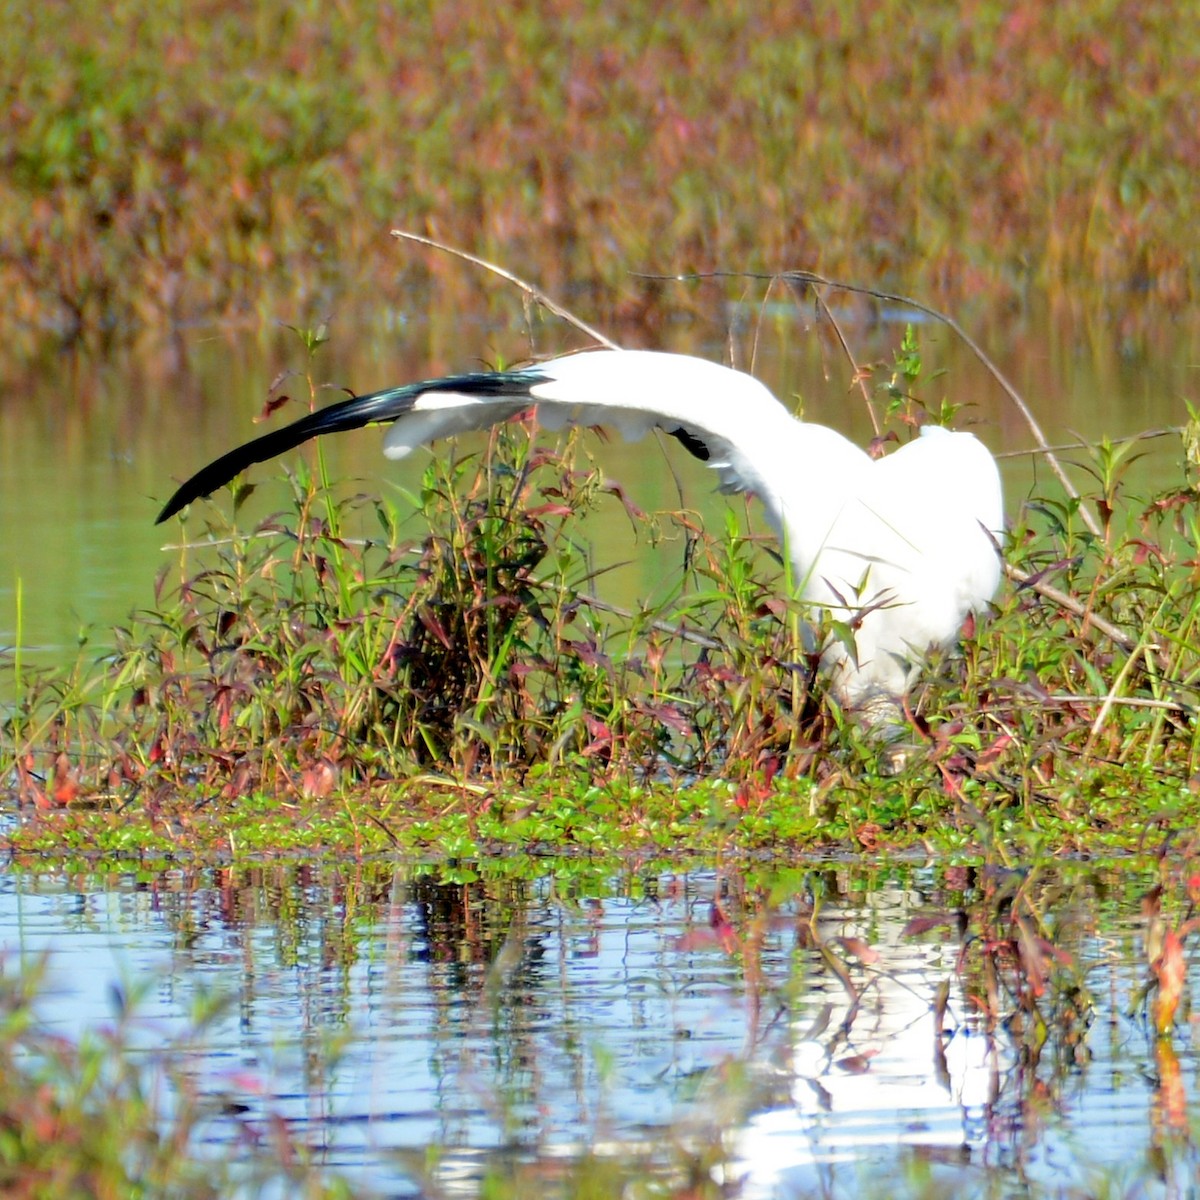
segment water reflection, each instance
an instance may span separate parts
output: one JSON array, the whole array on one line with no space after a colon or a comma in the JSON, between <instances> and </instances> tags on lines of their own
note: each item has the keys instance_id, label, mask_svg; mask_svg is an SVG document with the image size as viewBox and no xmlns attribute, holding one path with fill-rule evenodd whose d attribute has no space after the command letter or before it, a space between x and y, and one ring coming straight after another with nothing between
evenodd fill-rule
<instances>
[{"instance_id":1,"label":"water reflection","mask_svg":"<svg viewBox=\"0 0 1200 1200\"><path fill-rule=\"evenodd\" d=\"M152 981L137 1010L147 1046L186 1030L192 1005L216 988L233 998L188 1069L242 1121L282 1116L325 1165L390 1194L478 1189L484 1172L514 1175L576 1160L585 1149L653 1163L658 1170L700 1169L747 1197L919 1194L931 1182L958 1194L1093 1186L1099 1172L1166 1196L1200 1164L1189 1130L1196 1050L1184 1026L1158 1044L1135 1010L1145 975L1137 897L1156 882L1153 869L1068 867L1033 875L908 866L713 873L628 872L612 878L572 863L538 869L507 862L436 871L409 864L297 865L78 877L11 872L0 878L0 937L7 959L51 949L53 985L39 1006L45 1023L70 1036L107 1019L112 982ZM218 1118L211 1136L233 1141L240 1126Z\"/></svg>"},{"instance_id":2,"label":"water reflection","mask_svg":"<svg viewBox=\"0 0 1200 1200\"><path fill-rule=\"evenodd\" d=\"M809 1188L828 1193L839 1180L855 1182L865 1148L899 1146L920 1153L932 1164L971 1166L972 1152L984 1150L1001 1112L1017 1053L1006 1031L981 1019L968 1002L957 942L915 943L904 935L903 915L920 903L919 897L887 886L870 896L866 909L824 909L813 927L813 945L819 952L809 977L803 1016L793 1020L789 1057L781 1074L787 1086L777 1105L752 1114L737 1138L734 1171L742 1167L746 1195L804 1194Z\"/></svg>"}]
</instances>

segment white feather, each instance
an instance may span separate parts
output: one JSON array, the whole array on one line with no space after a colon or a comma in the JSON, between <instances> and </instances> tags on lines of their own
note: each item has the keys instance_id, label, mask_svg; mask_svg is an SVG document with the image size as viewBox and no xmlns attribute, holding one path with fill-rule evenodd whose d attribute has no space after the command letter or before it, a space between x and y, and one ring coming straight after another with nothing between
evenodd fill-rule
<instances>
[{"instance_id":1,"label":"white feather","mask_svg":"<svg viewBox=\"0 0 1200 1200\"><path fill-rule=\"evenodd\" d=\"M516 371L481 373L411 384L341 401L253 439L214 460L181 485L159 513L160 523L256 464L286 452L312 437L379 423L390 424L383 449L393 459L447 435L487 427L534 406L541 424L553 430L575 425L608 425L634 440L656 426L675 436L717 472L722 490L756 493L784 547L796 596L811 605L810 649L819 649L834 690L846 706L863 710L871 720L892 715L930 646L952 643L967 613L984 607L998 585L1003 517L999 476L992 455L971 435L934 429L878 462L829 427L796 421L759 381L746 374L701 359L653 351L604 351L582 353ZM854 638L830 637L818 648L816 630L827 616L852 628Z\"/></svg>"},{"instance_id":2,"label":"white feather","mask_svg":"<svg viewBox=\"0 0 1200 1200\"><path fill-rule=\"evenodd\" d=\"M385 435L383 449L385 456L393 460L402 459L418 448L436 440L464 432L481 429L510 418L530 405L526 403L448 392L429 392L417 397L411 410L392 424Z\"/></svg>"},{"instance_id":3,"label":"white feather","mask_svg":"<svg viewBox=\"0 0 1200 1200\"><path fill-rule=\"evenodd\" d=\"M828 639L821 658L841 702L854 709L895 702L909 687L928 648L952 643L968 613L983 608L998 587L1001 570L998 546L1003 530L1001 487L994 459L973 435L936 429L877 461L830 428L794 419L764 385L748 375L702 359L660 352L602 350L555 359L529 371L539 379L528 388L540 424L553 431L577 425L606 425L633 441L656 426L669 432L681 430L704 444L724 490L756 493L787 553L797 596L812 603L814 628L824 614L854 627L853 651L839 638ZM426 391L394 422L385 439L385 454L396 459L439 437L492 425L530 407L522 398Z\"/></svg>"}]
</instances>

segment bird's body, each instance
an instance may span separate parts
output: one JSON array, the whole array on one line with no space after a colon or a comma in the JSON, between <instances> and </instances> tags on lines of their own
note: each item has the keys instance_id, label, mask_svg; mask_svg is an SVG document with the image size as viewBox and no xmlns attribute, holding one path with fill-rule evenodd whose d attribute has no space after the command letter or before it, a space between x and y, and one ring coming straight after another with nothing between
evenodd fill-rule
<instances>
[{"instance_id":1,"label":"bird's body","mask_svg":"<svg viewBox=\"0 0 1200 1200\"><path fill-rule=\"evenodd\" d=\"M393 459L447 435L487 427L536 406L538 422L552 431L575 425L613 427L631 441L658 427L719 473L722 490L756 493L785 549L795 595L812 605L814 630L822 612L848 627L853 635L827 638L821 662L841 703L862 712L896 704L911 684L928 648L952 643L968 613L985 606L997 588L1001 571L998 543L1003 527L1001 488L995 460L974 436L936 428L877 461L835 430L794 419L765 386L749 375L691 356L649 351L596 350L513 371L472 374L411 384L334 404L229 452L185 483L162 510L160 522L223 484L253 463L267 460L319 434L389 422L383 452Z\"/></svg>"}]
</instances>

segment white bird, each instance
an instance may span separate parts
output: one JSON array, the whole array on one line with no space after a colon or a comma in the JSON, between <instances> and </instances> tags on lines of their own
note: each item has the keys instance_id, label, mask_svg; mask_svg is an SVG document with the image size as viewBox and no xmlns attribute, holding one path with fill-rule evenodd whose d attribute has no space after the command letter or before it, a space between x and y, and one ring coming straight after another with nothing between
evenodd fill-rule
<instances>
[{"instance_id":1,"label":"white bird","mask_svg":"<svg viewBox=\"0 0 1200 1200\"><path fill-rule=\"evenodd\" d=\"M389 422L383 453L397 460L445 435L486 428L535 406L538 422L550 431L578 425L614 427L629 441L659 427L719 473L721 490L757 494L790 564L792 589L810 608L809 651L821 650L821 664L840 703L874 726L896 721L903 696L915 680L928 649L954 643L966 617L989 602L1001 578L1002 496L996 461L974 435L927 426L920 437L877 461L829 427L796 420L761 382L748 374L691 356L643 350L593 350L509 371L466 374L409 384L336 403L234 449L205 467L179 488L157 517L160 523L255 463L265 461L321 434ZM815 641L826 617L852 630L852 637L826 635L823 646Z\"/></svg>"}]
</instances>

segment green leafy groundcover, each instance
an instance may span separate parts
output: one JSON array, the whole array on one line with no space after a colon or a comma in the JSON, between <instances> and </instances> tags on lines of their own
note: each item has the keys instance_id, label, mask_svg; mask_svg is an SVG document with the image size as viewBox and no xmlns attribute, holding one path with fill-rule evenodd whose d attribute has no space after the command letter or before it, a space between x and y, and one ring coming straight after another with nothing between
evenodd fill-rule
<instances>
[{"instance_id":1,"label":"green leafy groundcover","mask_svg":"<svg viewBox=\"0 0 1200 1200\"><path fill-rule=\"evenodd\" d=\"M505 429L483 454L432 461L416 501L418 538L406 538L399 510L388 501L340 500L321 472L295 476L292 511L245 533L208 508L212 549L182 549L174 585L160 580L158 608L135 616L110 659L32 675L12 653L3 661L16 702L5 715L1 748L13 820L5 835L12 848L161 855L325 848L358 854L400 848L466 855L499 846L686 847L701 850L1019 843L1028 849L1139 845L1151 830L1196 828L1197 531L1191 465L1161 493L1141 499L1125 492L1126 455L1107 445L1094 451L1095 496L1036 500L1017 517L1007 555L1017 574L960 653L933 664L912 697L912 743L901 771L886 770L877 746L825 696L798 636L800 614L780 596L779 570L733 516L718 534L697 540L691 562L653 610L622 614L596 600L576 518L597 507L623 505L572 440L558 456ZM642 514L625 507L651 543L687 514Z\"/></svg>"}]
</instances>

